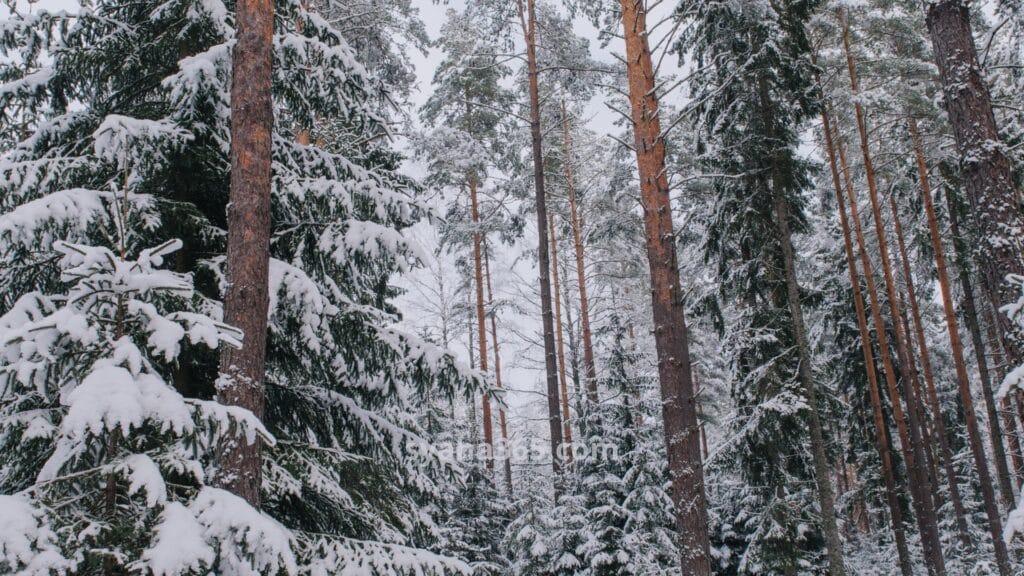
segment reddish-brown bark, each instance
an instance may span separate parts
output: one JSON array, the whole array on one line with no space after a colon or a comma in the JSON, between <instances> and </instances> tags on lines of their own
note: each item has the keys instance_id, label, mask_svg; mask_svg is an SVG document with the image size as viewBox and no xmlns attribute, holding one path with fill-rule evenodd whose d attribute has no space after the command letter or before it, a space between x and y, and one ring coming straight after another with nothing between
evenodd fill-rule
<instances>
[{"instance_id":1,"label":"reddish-brown bark","mask_svg":"<svg viewBox=\"0 0 1024 576\"><path fill-rule=\"evenodd\" d=\"M881 314L881 305L877 290L873 268L868 252L859 214L859 210L843 142L841 138L836 138L835 147L839 157L850 210L850 219L853 223L854 236L856 240L869 301L872 321L878 341L878 350L881 360L886 383L886 390L891 400L893 419L896 424L901 453L910 476L909 487L913 501L917 502L919 498L920 486L915 483L914 476L916 472L915 455L912 448L905 416L897 387L895 371L890 352L887 330Z\"/></svg>"},{"instance_id":2,"label":"reddish-brown bark","mask_svg":"<svg viewBox=\"0 0 1024 576\"><path fill-rule=\"evenodd\" d=\"M953 302L944 250L931 196L927 170L919 168L919 177L921 181L923 202L925 210L949 336L952 355L968 433L969 442L979 478L1000 574L1005 576L1010 574L1009 558L1002 536L1002 525L978 425L960 338L957 315ZM912 124L912 137L919 142L916 126Z\"/></svg>"},{"instance_id":3,"label":"reddish-brown bark","mask_svg":"<svg viewBox=\"0 0 1024 576\"><path fill-rule=\"evenodd\" d=\"M647 34L645 3L641 0L621 0L629 96L646 236L646 244L650 269L654 333L662 398L662 409L673 500L676 507L680 546L682 573L695 576L707 576L711 573L704 480L687 330L680 281L665 160L665 144L661 131L656 83Z\"/></svg>"},{"instance_id":4,"label":"reddish-brown bark","mask_svg":"<svg viewBox=\"0 0 1024 576\"><path fill-rule=\"evenodd\" d=\"M262 418L265 403L264 380L269 298L269 256L271 181L271 145L274 120L271 93L272 44L274 5L271 0L239 0L236 14L236 44L233 51L231 102L231 174L229 195L226 272L227 287L224 299L224 322L242 330L244 337L242 348L224 347L221 352L217 397L221 403L247 409ZM262 457L259 439L250 444L241 433L236 433L222 445L218 455L217 483L258 508L262 475Z\"/></svg>"},{"instance_id":5,"label":"reddish-brown bark","mask_svg":"<svg viewBox=\"0 0 1024 576\"><path fill-rule=\"evenodd\" d=\"M874 446L879 452L879 458L882 462L882 476L886 486L886 497L901 574L908 576L913 576L913 568L906 542L906 533L903 527L903 514L896 489L896 480L886 427L885 412L883 411L878 372L874 366L874 354L867 325L867 316L864 310L864 298L860 291L860 280L850 232L850 223L846 213L846 208L836 155L836 145L828 114L822 107L821 114L821 125L824 131L825 148L836 194L836 205L843 234L843 246L846 251L847 272L850 276L850 286L853 291L853 304L857 317L857 328L860 335L860 345L864 355L864 370L867 374L867 391L871 404L871 413L874 424ZM848 192L852 198L852 183L847 176Z\"/></svg>"},{"instance_id":6,"label":"reddish-brown bark","mask_svg":"<svg viewBox=\"0 0 1024 576\"><path fill-rule=\"evenodd\" d=\"M853 97L854 109L867 181L880 257L880 263L893 324L897 354L906 397L907 407L905 414L898 414L897 419L907 418L902 427L901 437L909 474L911 478L910 486L927 565L930 573L940 575L945 574L945 564L938 531L935 503L932 499L932 484L929 477L924 449L916 395L914 389L906 337L901 327L899 306L884 227L882 221L877 183L869 143L866 116L859 100L859 88L857 71L851 48L851 37L846 13L842 11L840 18L846 60ZM896 415L900 397L891 363L886 368L889 391ZM884 324L876 327L880 343L884 338ZM872 306L879 314L877 298L872 298ZM880 344L884 359L888 357L885 344ZM865 276L870 276L869 267L865 264ZM854 221L859 224L858 217L854 214ZM909 431L908 438L902 436Z\"/></svg>"},{"instance_id":7,"label":"reddish-brown bark","mask_svg":"<svg viewBox=\"0 0 1024 576\"><path fill-rule=\"evenodd\" d=\"M583 354L587 397L590 402L596 404L598 400L597 380L589 312L589 301L585 279L584 248L582 240L582 225L578 209L574 175L571 139L564 100L561 103L561 109L563 129L563 145L567 183L567 192L569 203L576 262L577 277L580 305L580 317L583 347Z\"/></svg>"}]
</instances>

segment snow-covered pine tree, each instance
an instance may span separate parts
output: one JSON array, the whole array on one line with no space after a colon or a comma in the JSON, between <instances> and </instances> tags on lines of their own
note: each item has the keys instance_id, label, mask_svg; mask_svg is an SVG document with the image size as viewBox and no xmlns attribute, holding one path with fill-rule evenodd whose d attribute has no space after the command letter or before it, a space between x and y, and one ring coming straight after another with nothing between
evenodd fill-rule
<instances>
[{"instance_id":1,"label":"snow-covered pine tree","mask_svg":"<svg viewBox=\"0 0 1024 576\"><path fill-rule=\"evenodd\" d=\"M603 370L602 391L607 399L584 413L581 429L585 441L575 472L579 479L579 488L586 497L586 521L581 556L593 576L673 574L677 572L679 555L672 500L667 488L669 477L655 404L650 401L656 382L639 371L637 353L633 350L623 318L613 311L604 329L607 349Z\"/></svg>"},{"instance_id":2,"label":"snow-covered pine tree","mask_svg":"<svg viewBox=\"0 0 1024 576\"><path fill-rule=\"evenodd\" d=\"M292 531L296 561L314 574L355 565L385 573L416 569L437 572L465 567L428 552L430 518L420 513L423 502L440 496L439 482L453 474L455 465L429 447L409 406L427 395L436 400L468 392L477 382L447 354L395 328L390 276L413 265L417 253L401 231L427 212L412 198L413 184L395 173L399 158L388 146L386 88L357 61L343 34L297 2L283 1L277 5L274 80L275 112L293 122L277 122L274 138L270 324L265 425L279 442L264 457L264 510ZM234 19L231 3L183 0L125 5L104 0L72 12L16 13L0 26L6 88L0 96L2 109L26 111L19 120L3 119L4 139L18 142L0 161L0 235L0 312L7 313L25 293L54 293L62 286L54 257L37 249L58 240L105 245L118 225L104 206L115 190L130 190L128 218L120 220L129 245L159 245L170 238L182 238L185 248L174 255L173 270L194 276L199 299L187 310L216 309L221 290L228 173L228 90ZM212 397L216 354L188 344L163 376L186 398ZM312 126L319 118L332 120L332 136L316 147L296 143L289 126Z\"/></svg>"},{"instance_id":3,"label":"snow-covered pine tree","mask_svg":"<svg viewBox=\"0 0 1024 576\"><path fill-rule=\"evenodd\" d=\"M5 513L0 525L0 570L26 575L75 574L177 574L216 571L223 574L296 572L292 532L232 494L211 485L216 447L232 434L273 444L273 438L251 412L208 400L184 398L168 379L183 347L240 346L241 332L214 320L221 310L194 292L191 275L160 269L165 259L181 247L181 241L171 239L154 248L138 251L125 244L124 221L117 219L121 243L117 250L58 241L52 247L62 289L51 294L33 290L20 296L0 319L0 501ZM125 215L125 201L108 207Z\"/></svg>"},{"instance_id":4,"label":"snow-covered pine tree","mask_svg":"<svg viewBox=\"0 0 1024 576\"><path fill-rule=\"evenodd\" d=\"M792 235L807 231L803 193L809 183L807 163L797 156L799 126L813 109L805 22L814 2L789 2L779 5L757 2L698 2L682 4L692 23L679 47L693 52L698 72L691 82L696 108L695 121L707 134L701 153L706 172L712 175L715 191L707 218L706 259L716 267L725 299L736 300L727 342L732 350L734 376L733 395L738 411L735 439L730 447L746 481L730 504L739 506L732 525L745 535L746 549L735 554L740 572L783 574L813 566L833 574L843 574L842 552L832 511L831 481L818 412L815 381L804 319L797 316L802 303L792 301L797 283ZM834 539L824 547L830 529Z\"/></svg>"}]
</instances>

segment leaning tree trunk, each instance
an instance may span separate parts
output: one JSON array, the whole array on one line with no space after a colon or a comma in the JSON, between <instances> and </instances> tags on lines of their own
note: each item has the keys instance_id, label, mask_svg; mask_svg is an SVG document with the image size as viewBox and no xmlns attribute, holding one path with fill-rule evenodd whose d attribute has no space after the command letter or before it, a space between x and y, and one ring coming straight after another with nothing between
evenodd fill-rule
<instances>
[{"instance_id":1,"label":"leaning tree trunk","mask_svg":"<svg viewBox=\"0 0 1024 576\"><path fill-rule=\"evenodd\" d=\"M919 345L924 372L929 407L934 421L934 430L945 472L959 537L964 546L969 548L971 544L966 518L953 461L946 427L938 397L931 366L931 362L915 287L912 279L908 253L900 219L894 197L890 196L890 206L904 275L906 279L907 291L916 335ZM927 168L917 134L916 119L910 118L911 131L918 167L919 179L922 193L930 196L930 187L928 183Z\"/></svg>"},{"instance_id":2,"label":"leaning tree trunk","mask_svg":"<svg viewBox=\"0 0 1024 576\"><path fill-rule=\"evenodd\" d=\"M1024 275L1024 219L1020 207L1019 193L1012 179L1010 162L1001 144L991 102L990 92L981 74L971 27L969 9L966 0L942 0L926 2L926 23L932 39L933 53L943 84L946 110L953 130L960 159L960 169L978 234L979 265L983 290L995 308L1018 301L1020 289L1006 281L1009 274ZM1022 334L1005 314L998 314L999 332L1011 369L1022 363Z\"/></svg>"},{"instance_id":3,"label":"leaning tree trunk","mask_svg":"<svg viewBox=\"0 0 1024 576\"><path fill-rule=\"evenodd\" d=\"M533 160L538 242L538 277L541 303L549 429L553 471L556 476L561 476L563 440L559 398L559 385L557 371L548 246L547 219L540 112L540 101L538 81L538 68L536 50L536 20L534 0L518 0L518 12L526 46L530 107L530 125ZM556 480L556 494L558 489Z\"/></svg>"},{"instance_id":4,"label":"leaning tree trunk","mask_svg":"<svg viewBox=\"0 0 1024 576\"><path fill-rule=\"evenodd\" d=\"M964 347L959 336L955 309L949 285L949 274L946 267L946 257L942 245L942 238L931 195L924 194L925 212L928 217L928 230L935 256L935 267L938 274L939 290L942 297L942 307L946 317L946 325L949 330L949 342L956 371L956 381L964 408L964 418L967 423L968 437L974 457L975 466L978 470L978 479L981 484L981 492L985 502L985 514L988 518L988 529L995 547L995 561L1001 575L1011 575L1010 559L1005 542L1002 538L1002 522L992 486L992 479L989 474L977 418L974 411L974 399L971 395L971 386L964 357Z\"/></svg>"},{"instance_id":5,"label":"leaning tree trunk","mask_svg":"<svg viewBox=\"0 0 1024 576\"><path fill-rule=\"evenodd\" d=\"M823 108L821 113L825 140L836 195L839 218L844 239L844 244L865 366L868 377L869 391L874 423L876 446L881 461L887 501L902 576L913 576L913 568L907 544L893 466L876 367L856 262L844 197L837 164L835 140L833 136L829 113ZM850 186L849 177L846 186Z\"/></svg>"},{"instance_id":6,"label":"leaning tree trunk","mask_svg":"<svg viewBox=\"0 0 1024 576\"><path fill-rule=\"evenodd\" d=\"M1002 524L975 412L958 326L958 320L952 298L945 256L934 208L930 193L922 193L923 202L926 215L949 336L952 355L957 378L958 388L963 406L970 447L978 474L994 546L997 564L1001 575L1006 576L1011 573L1007 551L1002 535ZM919 172L922 184L922 191L930 190L927 169ZM919 141L915 125L912 136Z\"/></svg>"},{"instance_id":7,"label":"leaning tree trunk","mask_svg":"<svg viewBox=\"0 0 1024 576\"><path fill-rule=\"evenodd\" d=\"M646 244L650 269L654 331L662 399L662 409L668 461L679 534L682 573L695 576L706 576L711 574L705 490L687 331L676 250L665 158L665 143L661 131L656 83L647 34L645 5L643 0L621 0L629 94L646 235Z\"/></svg>"},{"instance_id":8,"label":"leaning tree trunk","mask_svg":"<svg viewBox=\"0 0 1024 576\"><path fill-rule=\"evenodd\" d=\"M1002 428L999 424L988 360L985 353L986 347L980 331L978 311L971 279L972 261L959 230L959 211L955 196L951 189L947 187L946 202L949 213L950 232L953 237L954 261L958 271L958 277L963 293L962 301L963 317L972 341L989 423L989 431L1000 489L1004 504L1009 509L1013 508L1014 497L1009 473L1001 440L1003 436ZM920 141L915 122L911 124L912 136ZM999 465L1000 458L1004 464ZM923 149L922 144L916 145Z\"/></svg>"},{"instance_id":9,"label":"leaning tree trunk","mask_svg":"<svg viewBox=\"0 0 1024 576\"><path fill-rule=\"evenodd\" d=\"M245 336L241 349L224 347L221 353L217 397L221 403L247 409L262 418L265 402L264 380L269 298L269 278L271 178L271 146L274 119L271 92L272 44L274 12L272 0L239 0L236 14L236 44L233 50L231 101L231 173L228 211L227 256L227 288L224 301L224 322L240 329ZM238 431L221 446L218 456L218 484L241 497L254 506L259 507L262 476L262 458L260 440L250 442Z\"/></svg>"},{"instance_id":10,"label":"leaning tree trunk","mask_svg":"<svg viewBox=\"0 0 1024 576\"><path fill-rule=\"evenodd\" d=\"M888 335L881 311L882 307L875 281L875 275L868 251L859 213L856 193L852 182L844 145L840 137L836 139L836 146L842 169L850 213L850 219L853 225L869 300L872 320L878 342L878 347L886 382L886 389L891 401L893 418L896 424L900 448L908 474L908 486L917 517L919 529L923 534L928 534L922 525L921 504L921 488L916 479L920 472L917 463L922 456L916 456L910 437L906 418L901 403L901 396L898 389L895 370L892 360Z\"/></svg>"},{"instance_id":11,"label":"leaning tree trunk","mask_svg":"<svg viewBox=\"0 0 1024 576\"><path fill-rule=\"evenodd\" d=\"M826 550L830 576L843 576L845 572L842 544L837 526L833 491L823 429L820 418L817 385L814 378L810 349L800 296L790 224L791 217L787 198L780 182L787 182L785 160L777 148L770 159L771 167L771 195L776 224L777 237L782 253L788 305L798 358L798 376L806 398L813 467L826 542ZM769 139L775 143L774 120L766 82L762 76L759 80L759 95Z\"/></svg>"},{"instance_id":12,"label":"leaning tree trunk","mask_svg":"<svg viewBox=\"0 0 1024 576\"><path fill-rule=\"evenodd\" d=\"M589 302L585 279L585 271L581 224L578 210L573 167L572 148L564 99L561 104L563 131L563 144L571 224L574 243L580 306L580 316L587 397L589 402L596 405L598 398L597 379L589 315Z\"/></svg>"},{"instance_id":13,"label":"leaning tree trunk","mask_svg":"<svg viewBox=\"0 0 1024 576\"><path fill-rule=\"evenodd\" d=\"M854 109L868 187L880 257L880 262L895 334L895 341L904 388L906 392L908 426L909 430L908 472L911 476L910 485L927 564L931 574L945 575L945 565L938 530L935 503L932 499L932 488L926 464L917 401L910 370L905 335L901 327L898 301L890 261L885 231L881 218L877 185L868 137L868 132L865 113L859 99L859 86L856 66L852 53L849 27L846 13L841 11L840 16L844 49L853 97ZM891 365L887 369L887 378L891 378L889 389L894 409L900 404L900 397L893 374L888 373ZM882 329L879 329L879 340L883 338ZM878 313L876 300L872 304ZM865 276L870 273L865 265ZM888 355L883 351L883 358Z\"/></svg>"}]
</instances>

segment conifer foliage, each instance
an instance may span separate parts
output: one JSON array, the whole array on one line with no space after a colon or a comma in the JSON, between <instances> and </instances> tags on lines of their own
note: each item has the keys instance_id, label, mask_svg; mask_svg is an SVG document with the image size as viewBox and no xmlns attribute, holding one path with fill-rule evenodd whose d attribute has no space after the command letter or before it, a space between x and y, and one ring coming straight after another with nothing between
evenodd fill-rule
<instances>
[{"instance_id":1,"label":"conifer foliage","mask_svg":"<svg viewBox=\"0 0 1024 576\"><path fill-rule=\"evenodd\" d=\"M8 0L0 17L0 573L21 576L662 576L1011 575L1024 572L1023 244L1024 10L1011 0L984 5L960 0L468 0L457 2L290 0Z\"/></svg>"},{"instance_id":2,"label":"conifer foliage","mask_svg":"<svg viewBox=\"0 0 1024 576\"><path fill-rule=\"evenodd\" d=\"M260 561L257 572L332 571L350 565L387 571L461 569L462 563L426 552L430 520L419 512L423 500L439 497L442 480L452 476L455 464L429 447L407 407L425 396L454 398L476 387L476 380L447 354L396 328L389 275L412 265L417 252L400 231L427 213L413 198L413 183L395 172L397 157L386 145L387 99L338 30L297 3L278 3L274 40L273 188L266 412L263 427L239 414L236 419L274 441L263 461L263 510L277 522L250 523L261 515L218 521L238 506L226 493L205 491L192 513L200 523L207 508L215 530L248 547L273 547L206 556L165 573L232 570L226 563ZM35 12L15 15L3 23L3 48L20 59L3 64L12 89L3 91L3 109L24 111L3 129L14 140L23 129L31 133L3 155L1 206L3 312L18 326L60 311L31 295L59 293L67 283L57 264L75 256L55 257L49 246L97 245L82 257L103 264L98 251L123 243L122 261L140 245L162 246L138 264L146 274L158 255L181 246L165 264L177 274L173 289L196 285L194 296L179 301L180 322L220 317L223 283L230 113L228 94L234 21L232 4L176 2L131 4L102 2L74 13ZM138 380L155 396L136 400L157 413L120 414L67 428L73 438L105 430L117 440L87 443L109 483L114 508L126 494L175 503L155 487L145 493L124 460L129 431L141 426L177 440L163 448L181 462L148 458L201 488L214 469L196 453L196 466L182 454L190 436L204 437L199 447L215 443L198 418L186 427L187 412L161 413L192 401L163 404L162 397L210 401L216 372L212 327L179 345L155 311L126 306L125 310L162 329L135 346L146 353L111 347L107 382L43 370L29 374L34 352L24 347L30 365L3 358L4 371L37 385L44 406L99 394L74 391L86 385L122 387ZM14 449L18 436L5 436L5 464L15 453L24 466L4 465L4 494L19 494L59 473L59 460L88 452L84 445L40 444L36 454ZM158 508L150 516L126 516L143 541L102 552L105 571L139 570ZM288 129L330 119L339 136L316 147L297 144ZM101 523L74 523L75 537L109 539L127 526ZM91 366L84 360L71 345L53 352L55 363ZM115 260L106 273L118 291L132 265ZM13 385L3 389L4 409L26 409ZM32 434L47 420L54 431L64 430L60 419L39 412ZM65 550L69 562L83 567L97 559ZM40 529L68 530L44 516L32 516ZM154 479L155 469L139 459L140 479ZM270 539L247 531L249 525L280 535ZM183 508L171 506L172 521L184 522ZM89 311L112 322L117 314L99 309ZM59 454L42 477L36 468ZM75 492L63 491L60 500L77 501ZM173 389L156 388L156 374Z\"/></svg>"}]
</instances>

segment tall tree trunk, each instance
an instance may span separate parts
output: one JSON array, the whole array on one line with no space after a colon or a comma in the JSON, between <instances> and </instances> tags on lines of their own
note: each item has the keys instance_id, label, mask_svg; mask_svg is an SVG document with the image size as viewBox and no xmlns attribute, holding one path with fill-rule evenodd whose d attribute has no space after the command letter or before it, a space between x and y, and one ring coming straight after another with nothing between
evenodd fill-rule
<instances>
[{"instance_id":1,"label":"tall tree trunk","mask_svg":"<svg viewBox=\"0 0 1024 576\"><path fill-rule=\"evenodd\" d=\"M271 147L274 118L271 91L272 47L274 4L269 0L239 0L236 14L236 44L233 50L231 100L231 173L228 211L227 268L227 288L224 301L224 322L243 330L244 340L241 348L224 347L221 352L217 397L222 404L243 407L262 419L265 402L264 380L269 298L269 280L271 177ZM262 458L260 440L249 442L237 431L219 450L217 483L258 508L261 502Z\"/></svg>"},{"instance_id":2,"label":"tall tree trunk","mask_svg":"<svg viewBox=\"0 0 1024 576\"><path fill-rule=\"evenodd\" d=\"M919 346L927 391L927 397L934 424L934 432L943 464L959 537L965 547L971 547L969 532L950 447L948 434L938 398L931 365L930 355L925 336L924 327L917 298L901 223L894 197L890 195L890 207L905 279L915 331ZM911 127L918 167L919 177L922 193L930 196L926 163L916 135L916 121L911 117Z\"/></svg>"},{"instance_id":3,"label":"tall tree trunk","mask_svg":"<svg viewBox=\"0 0 1024 576\"><path fill-rule=\"evenodd\" d=\"M475 301L477 337L479 352L479 368L485 375L488 371L488 360L483 272L482 241L482 235L480 231L480 221L478 197L478 181L475 169L470 169L467 178L470 195L471 219L473 227L473 247L475 290ZM494 450L493 429L493 420L491 412L490 397L488 393L483 393L482 398L482 414L484 438L487 448L486 463L487 469L493 469L494 465L493 454ZM467 118L471 117L471 108L467 103Z\"/></svg>"},{"instance_id":4,"label":"tall tree trunk","mask_svg":"<svg viewBox=\"0 0 1024 576\"><path fill-rule=\"evenodd\" d=\"M572 150L568 119L564 99L561 103L561 110L563 129L563 143L567 184L567 190L570 208L571 225L573 234L580 305L580 316L587 396L589 401L595 405L598 401L597 379L589 315L589 302L585 279L584 248L582 240L581 221L578 210L574 177Z\"/></svg>"},{"instance_id":5,"label":"tall tree trunk","mask_svg":"<svg viewBox=\"0 0 1024 576\"><path fill-rule=\"evenodd\" d=\"M1019 193L1011 176L1011 165L1002 147L992 107L990 92L981 74L971 27L969 9L966 0L940 0L926 3L926 23L932 39L933 53L943 83L945 106L954 134L960 159L960 169L978 234L979 265L984 293L995 308L1018 301L1020 289L1006 281L1009 274L1024 275L1024 243L1020 231L1024 229L1024 216L1021 211ZM1022 363L1022 340L1020 332L1005 314L998 314L999 335L1012 369Z\"/></svg>"},{"instance_id":6,"label":"tall tree trunk","mask_svg":"<svg viewBox=\"0 0 1024 576\"><path fill-rule=\"evenodd\" d=\"M1014 498L1006 456L1002 443L1003 432L999 423L988 362L985 352L986 346L981 336L978 311L971 279L972 261L963 238L960 234L959 219L960 215L959 207L952 189L947 186L946 201L949 213L951 233L953 237L954 261L958 271L958 278L963 292L962 305L962 316L967 326L973 344L975 360L978 367L983 397L989 422L989 432L1000 490L1004 506L1008 509L1013 509ZM923 150L916 124L912 119L911 130L912 137L918 142L917 146ZM989 325L997 332L996 322Z\"/></svg>"},{"instance_id":7,"label":"tall tree trunk","mask_svg":"<svg viewBox=\"0 0 1024 576\"><path fill-rule=\"evenodd\" d=\"M937 272L940 289L961 400L963 405L969 440L980 482L998 567L1001 575L1007 576L1011 573L1007 551L1002 535L1002 525L979 429L974 408L958 325L957 315L953 303L945 256L931 195L927 171L919 168L919 174L923 191L922 195ZM919 141L915 125L911 136Z\"/></svg>"},{"instance_id":8,"label":"tall tree trunk","mask_svg":"<svg viewBox=\"0 0 1024 576\"><path fill-rule=\"evenodd\" d=\"M814 377L809 342L806 331L797 276L790 221L789 204L780 183L786 181L786 160L776 148L771 157L771 192L776 225L777 238L782 252L783 268L786 283L787 299L798 356L798 374L806 399L813 467L826 542L830 576L843 576L845 572L842 544L837 526L833 490L822 424L820 418L817 385ZM763 77L759 79L759 95L769 138L775 140L775 126L766 81Z\"/></svg>"},{"instance_id":9,"label":"tall tree trunk","mask_svg":"<svg viewBox=\"0 0 1024 576\"><path fill-rule=\"evenodd\" d=\"M711 571L704 481L687 331L676 250L665 158L665 144L661 130L656 82L647 35L646 8L643 0L621 0L634 143L637 160L651 280L653 323L662 398L662 409L668 461L679 533L682 573L694 576L709 576Z\"/></svg>"},{"instance_id":10,"label":"tall tree trunk","mask_svg":"<svg viewBox=\"0 0 1024 576\"><path fill-rule=\"evenodd\" d=\"M568 448L565 454L567 466L572 464L572 450L571 413L568 392L564 340L562 321L560 284L559 275L559 262L557 246L557 236L554 221L554 215L548 213L549 232L551 240L551 253L554 297L554 312L560 387L561 387L561 404L564 440Z\"/></svg>"},{"instance_id":11,"label":"tall tree trunk","mask_svg":"<svg viewBox=\"0 0 1024 576\"><path fill-rule=\"evenodd\" d=\"M881 266L893 324L900 369L906 395L909 435L908 472L911 476L911 485L921 537L929 570L932 574L945 575L945 565L938 531L935 504L932 500L932 488L927 469L915 392L913 387L905 335L901 329L898 299L893 278L886 236L880 210L877 186L870 148L865 114L859 100L859 89L856 65L852 54L849 28L847 15L843 11L840 16L849 77L854 98L854 108L878 243ZM893 380L890 390L893 405L898 407L900 398L893 373ZM880 341L883 335L884 329L879 331ZM865 265L865 276L869 274Z\"/></svg>"},{"instance_id":12,"label":"tall tree trunk","mask_svg":"<svg viewBox=\"0 0 1024 576\"><path fill-rule=\"evenodd\" d=\"M540 103L536 46L536 20L534 0L517 0L518 12L527 52L528 84L530 103L530 123L533 160L538 242L538 278L541 303L550 441L553 471L557 477L561 475L563 438L559 399L559 386L556 360L548 246L546 199L544 181L542 139L540 119ZM556 495L560 483L556 479Z\"/></svg>"},{"instance_id":13,"label":"tall tree trunk","mask_svg":"<svg viewBox=\"0 0 1024 576\"><path fill-rule=\"evenodd\" d=\"M896 424L901 451L908 473L908 486L916 512L920 509L920 485L916 483L917 466L897 385L895 370L892 360L886 327L881 314L881 304L876 285L873 267L868 252L859 214L856 193L852 182L844 145L841 138L837 138L835 142L842 170L850 211L850 219L854 225L854 230L869 299L872 320L878 342L878 349L881 359L886 382L886 388L892 404L893 418ZM922 526L919 513L918 524L922 534L926 533Z\"/></svg>"},{"instance_id":14,"label":"tall tree trunk","mask_svg":"<svg viewBox=\"0 0 1024 576\"><path fill-rule=\"evenodd\" d=\"M490 310L490 318L492 345L494 360L494 371L496 383L496 387L499 391L503 389L496 317L489 264L489 259L485 244L484 257L484 268L488 297L488 306ZM503 449L503 466L508 495L512 497L513 491L511 460L506 412L504 407L499 407L499 423Z\"/></svg>"}]
</instances>

